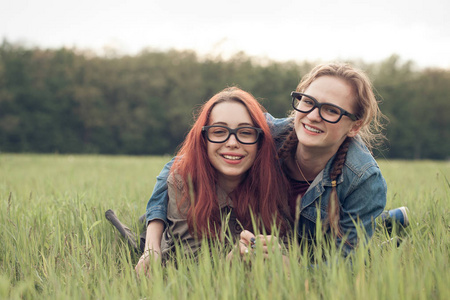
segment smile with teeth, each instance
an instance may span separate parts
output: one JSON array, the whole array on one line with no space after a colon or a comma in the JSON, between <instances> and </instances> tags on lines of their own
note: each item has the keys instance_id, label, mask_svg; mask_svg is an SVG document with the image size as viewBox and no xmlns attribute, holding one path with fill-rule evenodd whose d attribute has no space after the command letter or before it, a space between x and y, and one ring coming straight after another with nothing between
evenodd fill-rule
<instances>
[{"instance_id":1,"label":"smile with teeth","mask_svg":"<svg viewBox=\"0 0 450 300\"><path fill-rule=\"evenodd\" d=\"M239 156L227 155L222 155L225 159L234 160L239 160L243 158L243 156Z\"/></svg>"},{"instance_id":2,"label":"smile with teeth","mask_svg":"<svg viewBox=\"0 0 450 300\"><path fill-rule=\"evenodd\" d=\"M304 124L304 126L307 130L317 133L321 133L322 131L315 128L311 127L306 124Z\"/></svg>"}]
</instances>

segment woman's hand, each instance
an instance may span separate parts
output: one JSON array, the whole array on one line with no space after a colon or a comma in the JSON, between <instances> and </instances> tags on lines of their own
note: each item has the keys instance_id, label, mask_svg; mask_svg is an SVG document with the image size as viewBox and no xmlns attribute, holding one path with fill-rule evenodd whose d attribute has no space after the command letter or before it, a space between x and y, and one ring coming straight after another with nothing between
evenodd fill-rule
<instances>
[{"instance_id":1,"label":"woman's hand","mask_svg":"<svg viewBox=\"0 0 450 300\"><path fill-rule=\"evenodd\" d=\"M151 267L151 260L156 261L159 259L160 255L158 251L151 249L147 249L149 250L144 251L144 253L140 258L135 268L135 270L138 276L142 275L143 274L149 278L151 278L150 265Z\"/></svg>"},{"instance_id":2,"label":"woman's hand","mask_svg":"<svg viewBox=\"0 0 450 300\"><path fill-rule=\"evenodd\" d=\"M250 252L249 247L251 248L255 241L255 235L249 231L245 230L241 232L239 241L233 250L231 250L227 256L226 260L230 261L235 253L240 253L238 254L242 257L246 255Z\"/></svg>"},{"instance_id":3,"label":"woman's hand","mask_svg":"<svg viewBox=\"0 0 450 300\"><path fill-rule=\"evenodd\" d=\"M236 249L232 251L226 256L229 261L233 256L233 252L239 252L241 257L246 257L250 254L255 253L257 247L261 247L262 252L265 258L268 258L271 253L276 249L281 249L281 245L280 245L276 236L268 235L267 236L261 235L256 236L251 232L247 230L241 231L239 243L237 244Z\"/></svg>"},{"instance_id":4,"label":"woman's hand","mask_svg":"<svg viewBox=\"0 0 450 300\"><path fill-rule=\"evenodd\" d=\"M273 252L277 251L281 251L282 248L276 236L270 235L265 236L261 235L255 236L251 231L245 230L241 232L239 241L235 248L227 256L227 260L231 261L234 253L239 252L240 256L246 261L255 253L257 248L261 247L262 252L265 259L268 259ZM283 263L286 268L286 273L289 279L290 277L289 264L289 258L283 254L282 259Z\"/></svg>"}]
</instances>

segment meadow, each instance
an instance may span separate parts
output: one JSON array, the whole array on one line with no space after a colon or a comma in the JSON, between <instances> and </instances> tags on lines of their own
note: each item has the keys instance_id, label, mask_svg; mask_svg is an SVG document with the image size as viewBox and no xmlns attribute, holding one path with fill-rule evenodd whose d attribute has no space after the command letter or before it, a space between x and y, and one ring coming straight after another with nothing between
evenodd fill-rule
<instances>
[{"instance_id":1,"label":"meadow","mask_svg":"<svg viewBox=\"0 0 450 300\"><path fill-rule=\"evenodd\" d=\"M319 256L324 257L311 263L305 252L293 244L289 252L289 265L283 265L280 253L275 253L271 259L265 261L257 252L248 264L235 259L231 264L223 259L224 255L219 251L201 254L198 261L186 259L180 261L177 266L170 264L164 267L154 263L151 278L137 278L134 268L138 258L105 218L105 210L112 208L123 222L138 230L137 218L143 214L158 173L170 157L128 156L0 154L0 299L251 299L450 299L450 161L378 161L388 184L387 209L405 206L409 208L410 225L404 229L396 229L390 234L380 225L369 244L358 248L352 260L340 258L338 249L324 250L318 246ZM401 243L383 243L391 238L399 238Z\"/></svg>"}]
</instances>

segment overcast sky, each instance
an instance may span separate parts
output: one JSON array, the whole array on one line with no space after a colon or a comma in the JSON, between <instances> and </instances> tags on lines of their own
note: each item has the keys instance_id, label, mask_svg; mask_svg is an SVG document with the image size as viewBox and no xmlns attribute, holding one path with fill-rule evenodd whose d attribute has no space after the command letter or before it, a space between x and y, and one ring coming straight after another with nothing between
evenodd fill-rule
<instances>
[{"instance_id":1,"label":"overcast sky","mask_svg":"<svg viewBox=\"0 0 450 300\"><path fill-rule=\"evenodd\" d=\"M420 67L438 67L450 69L450 1L446 0L340 0L313 0L307 1L295 0L231 0L225 1L203 0L121 0L0 0L0 37L12 42L20 42L26 45L47 48L72 47L102 51L106 48L115 48L120 54L135 54L147 47L160 50L171 49L192 49L201 54L222 55L226 57L241 50L252 56L265 57L276 60L315 60L362 59L367 62L377 62L397 53L403 61L412 60Z\"/></svg>"}]
</instances>

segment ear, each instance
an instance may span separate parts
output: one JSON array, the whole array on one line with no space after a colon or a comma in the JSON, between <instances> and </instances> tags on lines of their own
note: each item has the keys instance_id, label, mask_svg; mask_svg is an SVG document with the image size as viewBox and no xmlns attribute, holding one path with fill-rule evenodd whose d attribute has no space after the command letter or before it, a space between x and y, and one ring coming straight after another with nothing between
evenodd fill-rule
<instances>
[{"instance_id":1,"label":"ear","mask_svg":"<svg viewBox=\"0 0 450 300\"><path fill-rule=\"evenodd\" d=\"M362 126L362 120L354 121L350 129L347 134L348 137L355 137L359 132Z\"/></svg>"}]
</instances>

